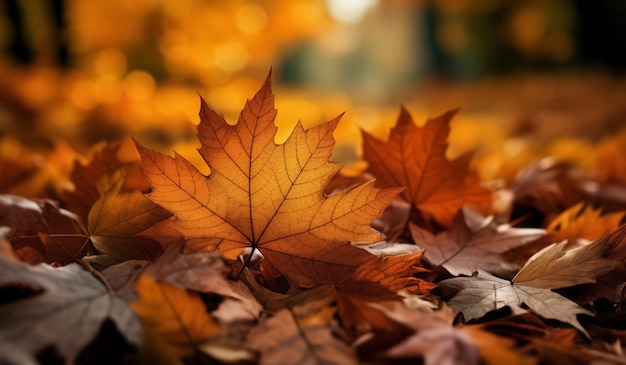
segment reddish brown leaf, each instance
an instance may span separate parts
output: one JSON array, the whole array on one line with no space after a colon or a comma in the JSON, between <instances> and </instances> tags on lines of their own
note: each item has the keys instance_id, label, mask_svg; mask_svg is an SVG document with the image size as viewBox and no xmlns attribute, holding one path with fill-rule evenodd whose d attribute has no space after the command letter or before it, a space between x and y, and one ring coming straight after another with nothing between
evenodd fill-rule
<instances>
[{"instance_id":1,"label":"reddish brown leaf","mask_svg":"<svg viewBox=\"0 0 626 365\"><path fill-rule=\"evenodd\" d=\"M348 283L342 283L339 287L344 287L351 282L369 282L378 284L393 292L404 290L412 294L426 294L436 287L436 285L416 276L431 272L423 266L422 257L422 251L419 252L393 256L378 256L373 258L356 269L353 275L349 278Z\"/></svg>"},{"instance_id":2,"label":"reddish brown leaf","mask_svg":"<svg viewBox=\"0 0 626 365\"><path fill-rule=\"evenodd\" d=\"M461 274L470 275L474 272L487 272L504 275L516 271L517 266L506 261L501 255L507 251L537 239L544 234L544 230L540 229L520 228L513 228L506 224L500 225L494 222L492 217L485 217L470 209L465 208L459 211L449 232L442 232L436 235L414 225L410 226L413 239L417 245L425 249L424 256L433 265L442 266L453 275L457 276Z\"/></svg>"},{"instance_id":3,"label":"reddish brown leaf","mask_svg":"<svg viewBox=\"0 0 626 365\"><path fill-rule=\"evenodd\" d=\"M451 225L454 216L460 207L467 205L486 211L491 203L491 192L480 185L477 176L468 169L473 153L466 153L451 161L447 159L446 152L448 145L447 140L450 130L450 122L457 111L450 111L437 118L428 120L422 128L415 125L411 116L406 109L402 108L396 126L391 130L388 141L384 142L363 131L363 157L369 164L369 170L377 179L380 187L407 187L400 196L412 204L426 220L434 219L437 223L446 227Z\"/></svg>"},{"instance_id":4,"label":"reddish brown leaf","mask_svg":"<svg viewBox=\"0 0 626 365\"><path fill-rule=\"evenodd\" d=\"M70 212L60 208L52 202L47 200L32 200L18 196L6 195L0 195L0 226L7 226L11 228L6 237L11 243L17 256L22 260L33 264L43 262L53 264L64 265L80 259L92 249L88 236L79 218Z\"/></svg>"},{"instance_id":5,"label":"reddish brown leaf","mask_svg":"<svg viewBox=\"0 0 626 365\"><path fill-rule=\"evenodd\" d=\"M291 310L284 309L275 314L272 318L266 320L251 331L248 337L251 347L260 351L260 357L259 364L264 365L293 364L308 365L329 364L344 365L359 364L352 350L344 343L332 335L331 329L328 325L331 319L332 311L322 310L318 312L308 313L297 307Z\"/></svg>"}]
</instances>

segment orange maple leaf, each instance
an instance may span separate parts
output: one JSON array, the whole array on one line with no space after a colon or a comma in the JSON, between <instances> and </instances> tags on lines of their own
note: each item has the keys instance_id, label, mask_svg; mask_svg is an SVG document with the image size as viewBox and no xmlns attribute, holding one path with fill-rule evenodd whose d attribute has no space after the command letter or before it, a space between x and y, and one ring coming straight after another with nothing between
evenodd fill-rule
<instances>
[{"instance_id":1,"label":"orange maple leaf","mask_svg":"<svg viewBox=\"0 0 626 365\"><path fill-rule=\"evenodd\" d=\"M475 173L469 171L469 165L474 153L470 151L450 161L446 158L447 140L450 130L450 122L457 110L450 111L434 119L429 119L422 128L415 125L411 116L406 109L402 108L396 125L391 131L387 142L383 141L363 131L363 157L369 164L369 171L377 178L379 187L407 187L400 195L405 200L411 203L426 221L433 219L442 226L449 227L458 209L467 204L483 211L489 207L491 200L491 194L489 190L481 186Z\"/></svg>"},{"instance_id":2,"label":"orange maple leaf","mask_svg":"<svg viewBox=\"0 0 626 365\"><path fill-rule=\"evenodd\" d=\"M334 283L348 275L372 256L366 251L352 246L350 242L370 242L381 238L370 226L371 220L377 217L398 193L400 189L377 189L369 182L327 197L323 193L325 186L341 166L328 162L335 142L332 136L340 117L306 131L299 122L291 135L282 145L274 142L277 127L273 124L277 113L269 77L252 100L248 101L242 111L237 124L231 126L202 100L198 133L201 144L199 152L212 171L209 176L202 175L192 164L178 154L173 158L137 145L145 171L151 182L153 189L149 198L173 213L173 217L156 226L156 231L170 232L177 231L185 237L187 250L218 250L231 259L238 257L247 248L260 251L279 271L303 285Z\"/></svg>"}]
</instances>

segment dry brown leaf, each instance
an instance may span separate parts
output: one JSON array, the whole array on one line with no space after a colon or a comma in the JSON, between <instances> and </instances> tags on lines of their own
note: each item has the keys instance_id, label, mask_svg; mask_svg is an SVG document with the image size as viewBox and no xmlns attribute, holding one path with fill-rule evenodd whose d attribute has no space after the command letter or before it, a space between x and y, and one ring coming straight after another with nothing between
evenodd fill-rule
<instances>
[{"instance_id":1,"label":"dry brown leaf","mask_svg":"<svg viewBox=\"0 0 626 365\"><path fill-rule=\"evenodd\" d=\"M10 262L0 257L0 287L21 286L35 288L42 292L29 297L12 300L4 297L0 309L0 362L27 364L36 364L35 355L48 346L53 346L64 359L66 364L73 364L80 353L97 335L104 321L108 319L113 321L122 336L133 345L140 345L142 338L142 330L140 322L126 303L112 293L90 273L76 264L55 268L42 264L31 266L21 262Z\"/></svg>"},{"instance_id":2,"label":"dry brown leaf","mask_svg":"<svg viewBox=\"0 0 626 365\"><path fill-rule=\"evenodd\" d=\"M230 125L202 101L198 131L201 144L199 151L212 170L208 177L179 155L172 158L137 145L147 175L153 188L149 198L173 213L174 217L159 225L165 229L178 231L185 237L189 250L219 250L229 259L234 259L243 253L246 248L258 249L280 272L306 286L340 281L372 256L365 251L352 246L349 241L370 242L380 238L369 223L382 212L400 189L376 190L370 182L325 198L323 191L329 180L337 171L339 166L328 161L334 145L332 134L340 118L307 130L299 123L289 138L282 145L274 142L276 132L274 98L269 77L253 99L247 102L236 125Z\"/></svg>"},{"instance_id":3,"label":"dry brown leaf","mask_svg":"<svg viewBox=\"0 0 626 365\"><path fill-rule=\"evenodd\" d=\"M479 351L468 332L454 327L442 317L436 313L411 310L401 305L396 305L393 309L385 312L390 318L411 328L414 332L405 339L386 351L385 355L392 358L414 358L419 357L423 359L425 365L436 365L441 364L454 365L458 364L469 365L476 365L480 363Z\"/></svg>"},{"instance_id":4,"label":"dry brown leaf","mask_svg":"<svg viewBox=\"0 0 626 365\"><path fill-rule=\"evenodd\" d=\"M579 314L593 315L593 312L586 310L563 296L550 290L586 283L593 283L598 277L611 271L619 266L619 262L610 260L604 258L611 248L611 242L606 240L598 240L586 246L568 251L563 250L565 242L548 246L531 257L511 282L486 274L469 277L459 277L441 281L441 285L460 290L448 303L453 309L464 313L466 319L480 318L490 311L507 306L520 307L523 303L544 318L556 319L571 325L587 335L585 330L575 317Z\"/></svg>"},{"instance_id":5,"label":"dry brown leaf","mask_svg":"<svg viewBox=\"0 0 626 365\"><path fill-rule=\"evenodd\" d=\"M519 171L511 187L514 197L514 202L518 211L516 216L512 217L513 221L520 218L527 220L534 226L542 226L566 209L586 199L588 194L584 187L589 186L590 178L582 172L573 168L565 163L559 162L551 158L544 158L525 167ZM538 217L528 216L539 213Z\"/></svg>"},{"instance_id":6,"label":"dry brown leaf","mask_svg":"<svg viewBox=\"0 0 626 365\"><path fill-rule=\"evenodd\" d=\"M5 236L11 243L17 257L24 261L34 264L44 262L52 264L64 265L80 259L92 250L88 235L79 218L75 214L60 208L50 200L33 200L18 196L8 195L0 195L0 226L6 226L11 229Z\"/></svg>"},{"instance_id":7,"label":"dry brown leaf","mask_svg":"<svg viewBox=\"0 0 626 365\"><path fill-rule=\"evenodd\" d=\"M473 153L466 153L451 161L446 158L447 141L450 130L450 122L457 111L450 111L437 118L428 120L422 128L415 125L411 116L406 109L402 108L396 125L391 131L387 142L382 141L363 131L363 157L369 164L369 170L378 180L377 186L386 187L407 187L400 195L405 200L411 203L421 214L423 219L428 220L433 219L439 224L449 228L458 209L465 205L473 206L482 211L487 211L491 204L491 194L489 190L481 186L475 173L470 171L469 166Z\"/></svg>"},{"instance_id":8,"label":"dry brown leaf","mask_svg":"<svg viewBox=\"0 0 626 365\"><path fill-rule=\"evenodd\" d=\"M524 266L513 279L512 282L522 285L538 288L554 289L561 288L587 283L593 283L600 276L609 272L619 266L619 261L606 259L612 248L614 243L609 240L600 239L581 247L566 251L564 250L565 242L551 245L538 252L526 262Z\"/></svg>"},{"instance_id":9,"label":"dry brown leaf","mask_svg":"<svg viewBox=\"0 0 626 365\"><path fill-rule=\"evenodd\" d=\"M506 224L497 224L492 217L485 217L473 210L464 208L457 213L450 231L440 233L436 235L414 225L410 226L413 239L416 244L425 249L424 256L433 265L442 266L453 275L457 276L461 274L470 275L474 272L486 272L504 275L512 271L514 273L518 267L504 259L501 254L535 240L542 236L545 231L541 229L519 228L514 228Z\"/></svg>"},{"instance_id":10,"label":"dry brown leaf","mask_svg":"<svg viewBox=\"0 0 626 365\"><path fill-rule=\"evenodd\" d=\"M283 309L250 331L248 338L250 346L260 352L259 365L279 365L288 364L311 365L356 365L358 362L352 350L344 343L332 335L332 329L329 325L333 312L326 309L311 313L302 313L298 308L290 309Z\"/></svg>"}]
</instances>

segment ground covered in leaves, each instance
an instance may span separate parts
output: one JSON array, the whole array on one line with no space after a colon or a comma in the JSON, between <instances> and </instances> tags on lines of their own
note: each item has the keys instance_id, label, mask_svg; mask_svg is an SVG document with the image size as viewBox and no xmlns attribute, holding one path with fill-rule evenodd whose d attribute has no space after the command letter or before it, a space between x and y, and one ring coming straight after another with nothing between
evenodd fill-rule
<instances>
[{"instance_id":1,"label":"ground covered in leaves","mask_svg":"<svg viewBox=\"0 0 626 365\"><path fill-rule=\"evenodd\" d=\"M345 170L330 160L335 144L333 133L342 116L307 130L299 122L285 141L276 142L276 111L270 76L243 108L238 121L227 121L202 100L197 130L202 167L180 155L159 152L138 142L97 146L88 157L67 162L68 146L59 145L35 166L26 163L29 150L18 158L0 154L0 299L0 362L9 364L64 363L191 364L462 364L623 363L626 319L623 295L626 285L626 226L622 225L626 203L626 152L621 134L598 147L603 169L588 171L546 158L522 167L510 181L486 181L472 168L473 150L451 158L446 154L455 109L423 122L414 120L409 109L402 108L388 137L362 132L364 168Z\"/></svg>"}]
</instances>

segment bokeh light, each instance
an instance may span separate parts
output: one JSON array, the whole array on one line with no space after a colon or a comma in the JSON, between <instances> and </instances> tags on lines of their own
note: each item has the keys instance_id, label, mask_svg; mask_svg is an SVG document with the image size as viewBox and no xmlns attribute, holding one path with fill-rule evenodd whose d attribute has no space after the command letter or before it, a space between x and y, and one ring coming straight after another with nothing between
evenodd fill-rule
<instances>
[{"instance_id":1,"label":"bokeh light","mask_svg":"<svg viewBox=\"0 0 626 365\"><path fill-rule=\"evenodd\" d=\"M193 127L197 122L200 96L234 124L242 107L272 69L278 110L279 142L300 119L308 127L345 113L335 135L341 160L359 159L362 129L384 136L394 123L401 103L413 113L418 123L452 108L461 107L452 136L452 154L480 146L476 164L489 179L506 175L504 158L515 160L545 142L545 152L571 159L571 152L586 139L600 140L620 125L619 116L624 109L621 75L626 68L619 46L626 38L626 30L617 19L626 9L604 0L592 6L580 1L430 0L235 0L231 1L171 0L66 0L21 2L9 0L0 9L0 136L50 146L64 140L83 153L100 140L113 141L131 135L169 148L173 145L195 144ZM548 145L549 136L563 138L564 129L571 140ZM607 37L596 36L604 29L611 31ZM496 157L490 151L508 151Z\"/></svg>"}]
</instances>

